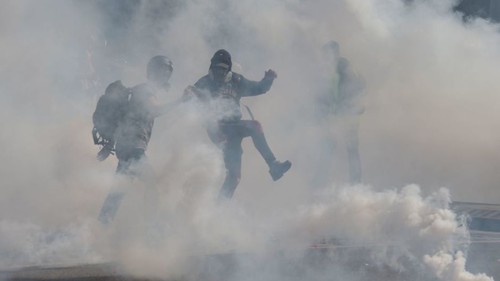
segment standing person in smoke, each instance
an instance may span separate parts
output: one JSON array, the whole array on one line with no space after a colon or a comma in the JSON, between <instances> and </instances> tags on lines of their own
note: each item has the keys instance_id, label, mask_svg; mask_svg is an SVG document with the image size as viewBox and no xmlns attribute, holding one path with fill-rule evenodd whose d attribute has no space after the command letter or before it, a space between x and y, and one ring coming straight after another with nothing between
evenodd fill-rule
<instances>
[{"instance_id":1,"label":"standing person in smoke","mask_svg":"<svg viewBox=\"0 0 500 281\"><path fill-rule=\"evenodd\" d=\"M327 126L333 129L335 136L343 140L345 144L347 152L350 183L360 183L362 180L362 170L359 149L358 131L359 127L360 117L364 112L364 107L362 103L362 98L364 94L365 83L361 77L350 66L348 60L340 55L340 45L335 41L331 41L323 46L323 53L329 69L326 73L328 76L326 79L326 88L320 96L319 104L322 118L327 121ZM330 140L330 142L335 142L335 140ZM326 171L327 175L331 171Z\"/></svg>"},{"instance_id":2,"label":"standing person in smoke","mask_svg":"<svg viewBox=\"0 0 500 281\"><path fill-rule=\"evenodd\" d=\"M240 74L231 71L232 67L231 55L226 50L222 49L215 52L211 60L208 74L199 79L194 85L187 88L184 94L185 100L195 97L207 105L207 131L210 138L216 145L222 149L226 172L226 176L219 194L219 199L230 199L233 195L241 177L242 145L242 139L250 136L255 146L269 167L269 173L274 181L280 179L291 167L291 161L278 162L268 145L261 126L257 120L243 120L239 102L242 97L254 96L266 93L271 87L273 82L277 75L273 70L267 70L262 81L252 81L247 79Z\"/></svg>"},{"instance_id":3,"label":"standing person in smoke","mask_svg":"<svg viewBox=\"0 0 500 281\"><path fill-rule=\"evenodd\" d=\"M118 159L117 174L127 176L133 179L138 178L146 184L145 196L146 202L145 206L149 209L147 215L153 216L157 206L157 193L155 176L152 169L147 161L146 152L151 136L155 118L165 113L177 104L177 102L161 105L157 102L157 95L165 94L169 87L169 80L173 71L173 64L167 57L159 55L151 58L147 65L147 82L130 88L124 88L120 81L112 83L107 90L117 83L127 94L128 102L122 107L124 112L119 115L118 126L113 135L113 141L103 148L108 153L114 148ZM99 221L104 224L108 224L113 220L125 194L123 190L113 190L108 195L104 202L99 215Z\"/></svg>"}]
</instances>

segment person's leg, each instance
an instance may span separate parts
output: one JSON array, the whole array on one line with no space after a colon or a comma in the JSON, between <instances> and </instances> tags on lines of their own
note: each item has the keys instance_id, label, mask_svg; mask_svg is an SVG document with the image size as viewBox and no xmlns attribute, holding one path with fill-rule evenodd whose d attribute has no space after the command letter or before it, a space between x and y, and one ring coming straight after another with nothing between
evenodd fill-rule
<instances>
[{"instance_id":1,"label":"person's leg","mask_svg":"<svg viewBox=\"0 0 500 281\"><path fill-rule=\"evenodd\" d=\"M159 193L157 183L157 179L153 169L145 154L145 150L137 148L132 150L130 156L131 160L130 164L126 170L126 174L132 179L137 179L141 182L136 183L134 188L140 188L144 191L143 196L143 219L141 223L144 227L146 240L149 246L155 245L155 240L160 238L161 232L159 225ZM115 207L118 208L119 204Z\"/></svg>"},{"instance_id":2,"label":"person's leg","mask_svg":"<svg viewBox=\"0 0 500 281\"><path fill-rule=\"evenodd\" d=\"M153 168L149 162L145 154L134 163L132 168L135 172L138 178L142 183L144 187L144 222L146 226L148 232L154 232L158 223L159 201L159 194L156 175L155 174Z\"/></svg>"},{"instance_id":3,"label":"person's leg","mask_svg":"<svg viewBox=\"0 0 500 281\"><path fill-rule=\"evenodd\" d=\"M125 194L126 193L120 190L114 190L110 192L109 192L100 210L99 214L98 219L103 225L107 225L111 223L116 215L118 209L124 197Z\"/></svg>"},{"instance_id":4,"label":"person's leg","mask_svg":"<svg viewBox=\"0 0 500 281\"><path fill-rule=\"evenodd\" d=\"M276 159L268 144L262 129L260 122L253 120L241 120L240 122L242 129L242 133L244 137L249 136L251 137L254 145L268 165L271 165Z\"/></svg>"},{"instance_id":5,"label":"person's leg","mask_svg":"<svg viewBox=\"0 0 500 281\"><path fill-rule=\"evenodd\" d=\"M252 139L255 147L259 152L268 165L270 169L269 171L272 177L275 181L282 177L283 174L290 169L291 165L291 161L287 161L281 162L277 161L267 142L260 123L255 120L241 120L239 122L241 129L242 135L243 137L250 136Z\"/></svg>"},{"instance_id":6,"label":"person's leg","mask_svg":"<svg viewBox=\"0 0 500 281\"><path fill-rule=\"evenodd\" d=\"M361 161L359 151L359 140L358 135L359 121L357 116L355 117L353 116L347 120L345 131L346 135L345 137L346 141L346 146L348 158L349 166L349 171L350 179L351 183L360 183L362 180L362 172Z\"/></svg>"},{"instance_id":7,"label":"person's leg","mask_svg":"<svg viewBox=\"0 0 500 281\"><path fill-rule=\"evenodd\" d=\"M242 149L241 144L242 138L235 136L228 138L224 145L223 150L224 161L226 169L226 176L223 184L218 196L218 200L228 199L232 198L236 188L240 182L241 174Z\"/></svg>"},{"instance_id":8,"label":"person's leg","mask_svg":"<svg viewBox=\"0 0 500 281\"><path fill-rule=\"evenodd\" d=\"M117 152L117 156L119 160L118 165L116 170L116 174L120 176L127 176L132 180L138 176L137 170L135 168L136 163L142 158L144 157L144 150L131 150L127 151L121 151ZM118 210L125 195L125 193L122 188L118 187L111 190L104 201L99 214L98 219L101 223L106 225L112 222Z\"/></svg>"},{"instance_id":9,"label":"person's leg","mask_svg":"<svg viewBox=\"0 0 500 281\"><path fill-rule=\"evenodd\" d=\"M329 127L332 124L324 124L324 125L319 132L319 137L313 140L315 142L310 144L309 150L312 150L311 156L314 161L312 165L313 169L311 175L311 184L314 188L321 189L325 188L332 184L334 177L334 172L333 159L336 152L336 141Z\"/></svg>"}]
</instances>

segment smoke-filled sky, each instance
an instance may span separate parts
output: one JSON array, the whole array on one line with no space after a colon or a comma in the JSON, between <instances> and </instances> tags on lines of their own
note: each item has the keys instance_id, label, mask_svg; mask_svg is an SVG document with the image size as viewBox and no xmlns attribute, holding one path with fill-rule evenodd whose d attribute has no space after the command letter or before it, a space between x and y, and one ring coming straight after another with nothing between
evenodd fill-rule
<instances>
[{"instance_id":1,"label":"smoke-filled sky","mask_svg":"<svg viewBox=\"0 0 500 281\"><path fill-rule=\"evenodd\" d=\"M184 88L206 74L212 54L220 48L228 49L243 76L259 81L268 68L274 69L279 77L266 95L241 100L262 124L268 140L278 159L292 161L293 167L279 182L272 182L267 167L249 140L244 141L243 178L230 205L232 216L213 206L209 198L216 193L224 175L221 155L208 139L199 121L204 118L188 107L182 107L157 119L147 154L161 182L162 206L170 226L179 229L172 238L183 252L196 240L207 253L221 245L221 239L244 249L258 248L266 238L249 234L264 228L263 233L277 235L291 229L301 229L313 223L305 219L310 215L328 226L336 211L346 211L340 224L348 230L338 231L339 225L317 231L351 237L349 216L359 214L379 204L392 213L408 201L421 203L415 212L424 216L436 209L424 207L436 196L447 200L500 203L500 159L500 87L498 83L500 51L499 26L480 19L463 22L460 14L451 11L455 0L412 1L409 5L399 0L376 0L302 1L296 0L236 1L221 0L207 1L122 1L2 0L0 13L0 146L0 246L0 266L59 262L63 257L73 262L102 260L106 234L127 241L127 229L137 217L140 194L134 187L123 208L114 232L101 232L94 221L104 197L114 184L115 158L100 163L94 158L98 150L91 138L91 117L97 100L109 83L120 79L127 87L145 81L145 66L151 55L167 55L175 63L169 94L158 99L168 103L180 97ZM364 105L367 109L361 118L359 134L364 187L348 187L347 182L347 160L343 140L339 138L333 151L323 148L329 126L314 119L315 103L325 77L325 61L320 48L331 39L339 42L341 53L366 82ZM439 242L448 241L455 228L449 225L433 238L421 237L409 242L406 251L419 258L428 255L425 264L438 264L440 256L430 250L427 254L413 245L423 239L428 248L440 248ZM325 154L332 172L327 185L318 187L313 184L324 167ZM420 224L409 221L402 233L380 234L383 241L387 236L404 237ZM366 225L377 222L388 223L389 218L374 216ZM333 199L325 204L324 190L333 191ZM346 196L366 202L350 206ZM318 197L322 199L323 211L314 210ZM123 249L122 258L132 256L133 249ZM282 229L272 224L281 219L285 222ZM446 280L488 280L468 276L472 279L441 279ZM446 213L444 220L453 220L453 216ZM404 226L406 219L397 218Z\"/></svg>"}]
</instances>

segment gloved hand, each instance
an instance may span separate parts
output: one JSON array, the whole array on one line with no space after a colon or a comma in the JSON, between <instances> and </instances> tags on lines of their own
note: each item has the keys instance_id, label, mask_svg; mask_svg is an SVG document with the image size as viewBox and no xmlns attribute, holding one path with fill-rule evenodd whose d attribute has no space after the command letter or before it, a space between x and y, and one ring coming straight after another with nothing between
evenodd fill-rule
<instances>
[{"instance_id":1,"label":"gloved hand","mask_svg":"<svg viewBox=\"0 0 500 281\"><path fill-rule=\"evenodd\" d=\"M265 72L264 79L266 79L273 80L277 78L277 75L275 71L271 69L270 69Z\"/></svg>"}]
</instances>

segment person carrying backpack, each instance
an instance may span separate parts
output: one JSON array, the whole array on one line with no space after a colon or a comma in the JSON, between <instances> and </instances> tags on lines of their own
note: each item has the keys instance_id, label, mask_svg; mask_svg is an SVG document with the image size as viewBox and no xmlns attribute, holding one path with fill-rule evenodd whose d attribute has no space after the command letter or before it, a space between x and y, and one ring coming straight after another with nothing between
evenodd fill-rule
<instances>
[{"instance_id":1,"label":"person carrying backpack","mask_svg":"<svg viewBox=\"0 0 500 281\"><path fill-rule=\"evenodd\" d=\"M240 74L231 71L232 63L230 54L222 48L213 55L209 69L209 73L201 78L192 86L187 87L184 94L185 101L195 97L206 104L208 109L208 122L207 131L211 140L222 149L226 172L226 177L219 194L219 199L230 199L239 183L241 174L242 139L249 136L252 138L254 145L268 165L271 176L274 181L280 179L291 167L291 161L278 162L268 145L261 126L259 122L254 120L243 120L239 102L242 97L254 96L266 93L271 88L273 81L277 76L273 70L266 71L264 78L260 81L252 81L247 79Z\"/></svg>"},{"instance_id":2,"label":"person carrying backpack","mask_svg":"<svg viewBox=\"0 0 500 281\"><path fill-rule=\"evenodd\" d=\"M104 147L97 156L101 161L114 150L119 162L115 173L141 179L147 183L148 192L154 195L148 196L154 198L155 182L152 170L147 163L146 152L152 133L155 118L165 113L177 104L177 102L161 105L157 102L157 95L166 93L169 87L169 80L173 71L173 64L167 57L159 55L151 58L147 66L147 82L130 88L125 88L119 80L109 85L104 96L99 101L94 116L94 139ZM105 200L99 215L99 219L102 223L106 224L112 221L124 195L124 191L111 191ZM105 99L106 94L114 93L117 98L113 99L109 97ZM109 119L99 116L101 112L107 113ZM98 130L106 127L102 123L107 123L108 132ZM97 121L101 120L101 125Z\"/></svg>"}]
</instances>

